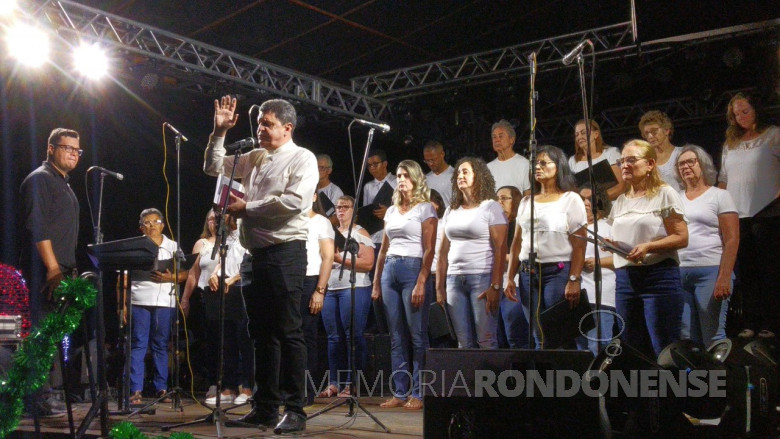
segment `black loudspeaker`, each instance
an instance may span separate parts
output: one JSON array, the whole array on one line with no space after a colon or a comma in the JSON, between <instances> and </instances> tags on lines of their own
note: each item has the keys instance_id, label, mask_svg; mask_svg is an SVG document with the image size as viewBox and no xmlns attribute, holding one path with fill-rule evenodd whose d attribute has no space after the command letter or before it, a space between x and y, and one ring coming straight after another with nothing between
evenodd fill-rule
<instances>
[{"instance_id":1,"label":"black loudspeaker","mask_svg":"<svg viewBox=\"0 0 780 439\"><path fill-rule=\"evenodd\" d=\"M603 437L604 426L600 416L598 396L589 396L573 387L575 381L578 385L593 359L593 355L587 351L539 350L429 349L426 356L425 367L421 377L421 385L424 396L424 438L490 438L513 437L536 438L573 438L582 439Z\"/></svg>"}]
</instances>

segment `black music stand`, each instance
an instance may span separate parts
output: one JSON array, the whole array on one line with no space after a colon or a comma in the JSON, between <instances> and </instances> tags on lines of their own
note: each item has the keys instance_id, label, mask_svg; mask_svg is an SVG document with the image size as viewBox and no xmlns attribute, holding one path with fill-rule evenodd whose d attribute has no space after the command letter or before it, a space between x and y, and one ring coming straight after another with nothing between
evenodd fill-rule
<instances>
[{"instance_id":1,"label":"black music stand","mask_svg":"<svg viewBox=\"0 0 780 439\"><path fill-rule=\"evenodd\" d=\"M94 244L87 245L88 254L94 265L102 272L109 270L148 270L152 268L157 258L158 247L152 240L145 236ZM96 301L97 315L96 329L97 347L97 359L98 399L93 404L78 430L77 437L82 437L99 409L101 420L101 436L108 436L108 393L106 377L106 364L104 356L105 337L103 295L102 282L97 282L98 290ZM125 381L123 385L124 398L120 397L117 404L120 410L129 408L129 395ZM126 356L126 371L128 373L130 344L128 339L125 350ZM126 300L130 306L129 294ZM126 372L124 380L129 376Z\"/></svg>"}]
</instances>

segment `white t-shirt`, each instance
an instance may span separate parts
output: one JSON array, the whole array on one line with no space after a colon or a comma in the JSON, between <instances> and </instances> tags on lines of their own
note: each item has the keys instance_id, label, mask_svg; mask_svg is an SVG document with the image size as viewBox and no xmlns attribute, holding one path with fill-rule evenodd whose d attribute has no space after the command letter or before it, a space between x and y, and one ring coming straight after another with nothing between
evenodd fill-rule
<instances>
[{"instance_id":1,"label":"white t-shirt","mask_svg":"<svg viewBox=\"0 0 780 439\"><path fill-rule=\"evenodd\" d=\"M350 281L351 270L345 267L341 280L339 280L339 276L341 264L334 262L332 268L331 274L328 283L328 290L337 290L351 288ZM367 246L373 251L374 247L374 244L371 239L357 232L363 228L356 224L353 229L352 237L360 244ZM368 273L358 272L356 274L356 287L363 287L372 285ZM347 257L351 259L351 255L348 252ZM341 234L346 238L346 233Z\"/></svg>"},{"instance_id":2,"label":"white t-shirt","mask_svg":"<svg viewBox=\"0 0 780 439\"><path fill-rule=\"evenodd\" d=\"M740 142L735 148L730 149L724 144L722 151L722 163L718 181L726 184L726 188L736 205L740 218L752 217L775 199L780 189L780 127L771 126L765 132L755 139Z\"/></svg>"},{"instance_id":3,"label":"white t-shirt","mask_svg":"<svg viewBox=\"0 0 780 439\"><path fill-rule=\"evenodd\" d=\"M131 301L133 305L167 307L175 307L176 302L175 298L171 293L174 288L174 284L170 282L164 283L159 283L149 280L132 280L133 276L136 276L136 271L131 272ZM157 260L164 260L171 259L177 250L177 243L164 236L161 245L159 246Z\"/></svg>"},{"instance_id":4,"label":"white t-shirt","mask_svg":"<svg viewBox=\"0 0 780 439\"><path fill-rule=\"evenodd\" d=\"M477 208L465 209L461 207L455 209L447 208L440 226L444 228L445 233L450 242L447 274L479 274L490 273L492 269L494 251L490 238L489 226L507 224L507 220L500 204L493 200L484 200Z\"/></svg>"},{"instance_id":5,"label":"white t-shirt","mask_svg":"<svg viewBox=\"0 0 780 439\"><path fill-rule=\"evenodd\" d=\"M321 215L318 214L310 219L306 245L307 251L307 265L306 276L315 276L319 274L322 261L320 250L320 240L327 239L334 240L335 232L329 220Z\"/></svg>"},{"instance_id":6,"label":"white t-shirt","mask_svg":"<svg viewBox=\"0 0 780 439\"><path fill-rule=\"evenodd\" d=\"M664 226L663 220L673 214L679 216L688 223L679 193L669 186L660 186L658 193L652 197L628 198L622 193L614 202L608 220L611 226L612 238L617 246L629 251L638 244L657 240L668 236ZM644 259L643 265L648 265L660 262L670 257L679 263L678 251L669 251L661 253L648 253ZM615 268L619 268L629 265L638 265L617 254L613 254Z\"/></svg>"},{"instance_id":7,"label":"white t-shirt","mask_svg":"<svg viewBox=\"0 0 780 439\"><path fill-rule=\"evenodd\" d=\"M662 180L672 188L678 191L684 189L683 185L681 183L677 178L677 160L682 150L682 147L674 147L668 161L662 165L658 165L657 168L660 174Z\"/></svg>"},{"instance_id":8,"label":"white t-shirt","mask_svg":"<svg viewBox=\"0 0 780 439\"><path fill-rule=\"evenodd\" d=\"M575 232L587 223L587 216L584 203L579 195L573 192L564 192L558 200L551 202L535 202L535 231L534 244L538 262L545 263L571 260L572 247L569 240L569 234ZM522 241L520 255L520 261L528 260L530 251L530 195L522 199L518 207L517 220L522 232Z\"/></svg>"},{"instance_id":9,"label":"white t-shirt","mask_svg":"<svg viewBox=\"0 0 780 439\"><path fill-rule=\"evenodd\" d=\"M396 176L389 172L384 179L380 181L374 179L364 184L363 191L363 201L361 206L365 206L373 203L374 199L386 181L394 190L397 186ZM370 236L375 244L381 244L383 237L383 230L380 230Z\"/></svg>"},{"instance_id":10,"label":"white t-shirt","mask_svg":"<svg viewBox=\"0 0 780 439\"><path fill-rule=\"evenodd\" d=\"M529 175L530 169L530 162L520 154L516 154L509 159L501 162L497 158L486 164L494 177L496 191L503 186L514 186L519 189L522 193L530 189Z\"/></svg>"},{"instance_id":11,"label":"white t-shirt","mask_svg":"<svg viewBox=\"0 0 780 439\"><path fill-rule=\"evenodd\" d=\"M448 166L442 173L437 175L432 171L426 174L426 178L429 188L436 190L442 197L445 206L449 206L452 196L452 176L454 173L454 168L448 165Z\"/></svg>"},{"instance_id":12,"label":"white t-shirt","mask_svg":"<svg viewBox=\"0 0 780 439\"><path fill-rule=\"evenodd\" d=\"M615 308L616 277L615 271L611 269L602 267L602 305ZM589 273L582 271L582 288L587 290L589 301L594 306L596 302L594 272ZM600 219L598 222L598 235L604 238L610 238L611 228L606 219ZM588 242L586 247L585 258L594 258L595 253L594 248L594 244ZM599 249L600 260L611 257L611 253ZM592 230L592 224L587 227ZM590 238L593 234L587 233Z\"/></svg>"},{"instance_id":13,"label":"white t-shirt","mask_svg":"<svg viewBox=\"0 0 780 439\"><path fill-rule=\"evenodd\" d=\"M443 224L438 224L436 242L434 250L434 256L431 268L431 274L435 274L437 269L438 258L439 250L444 234L444 228Z\"/></svg>"},{"instance_id":14,"label":"white t-shirt","mask_svg":"<svg viewBox=\"0 0 780 439\"><path fill-rule=\"evenodd\" d=\"M199 253L200 258L199 261L200 275L198 279L198 287L205 290L208 286L208 282L211 275L214 271L219 261L219 257L218 253L212 261L211 256L215 244L210 242L206 239L201 239L202 244L203 244Z\"/></svg>"},{"instance_id":15,"label":"white t-shirt","mask_svg":"<svg viewBox=\"0 0 780 439\"><path fill-rule=\"evenodd\" d=\"M727 191L715 187L711 187L692 201L688 199L684 190L679 193L689 222L688 224L689 242L688 247L678 250L681 266L719 266L722 252L722 241L720 233L718 215L729 212L737 212L735 204Z\"/></svg>"},{"instance_id":16,"label":"white t-shirt","mask_svg":"<svg viewBox=\"0 0 780 439\"><path fill-rule=\"evenodd\" d=\"M617 160L621 158L621 153L619 149L615 147L605 145L604 149L599 157L592 160L594 165L602 161L607 160L610 166L615 165ZM573 154L568 161L572 173L576 173L581 171L587 169L588 165L587 159L577 162L575 161L575 157Z\"/></svg>"},{"instance_id":17,"label":"white t-shirt","mask_svg":"<svg viewBox=\"0 0 780 439\"><path fill-rule=\"evenodd\" d=\"M388 255L415 257L423 257L422 234L422 223L430 218L437 218L436 213L431 203L425 202L417 204L404 214L401 214L395 205L389 207L385 216L385 231L389 240Z\"/></svg>"},{"instance_id":18,"label":"white t-shirt","mask_svg":"<svg viewBox=\"0 0 780 439\"><path fill-rule=\"evenodd\" d=\"M226 279L236 276L240 273L240 269L244 256L248 251L241 245L239 237L239 231L238 229L231 232L226 239L226 245L229 247L226 255Z\"/></svg>"}]
</instances>

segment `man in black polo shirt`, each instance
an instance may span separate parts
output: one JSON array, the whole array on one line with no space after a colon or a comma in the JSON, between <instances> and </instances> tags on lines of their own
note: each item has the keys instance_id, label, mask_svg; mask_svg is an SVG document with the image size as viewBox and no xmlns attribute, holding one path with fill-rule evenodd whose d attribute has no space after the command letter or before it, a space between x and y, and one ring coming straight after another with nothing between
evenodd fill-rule
<instances>
[{"instance_id":1,"label":"man in black polo shirt","mask_svg":"<svg viewBox=\"0 0 780 439\"><path fill-rule=\"evenodd\" d=\"M51 299L54 290L64 278L76 274L76 249L79 226L79 203L68 182L68 173L76 167L83 152L79 145L79 134L73 130L62 128L55 128L49 135L47 150L47 160L25 178L20 189L25 239L22 249L20 264L29 289L30 316L32 325L38 325L49 311L53 310ZM48 404L44 401L39 401L38 408L41 415L50 415L51 410L52 397Z\"/></svg>"}]
</instances>

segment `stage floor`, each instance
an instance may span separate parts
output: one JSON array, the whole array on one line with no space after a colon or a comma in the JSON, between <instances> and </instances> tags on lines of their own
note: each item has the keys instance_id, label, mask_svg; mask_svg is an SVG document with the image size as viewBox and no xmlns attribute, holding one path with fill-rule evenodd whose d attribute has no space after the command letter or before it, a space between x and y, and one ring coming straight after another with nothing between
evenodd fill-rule
<instances>
[{"instance_id":1,"label":"stage floor","mask_svg":"<svg viewBox=\"0 0 780 439\"><path fill-rule=\"evenodd\" d=\"M203 423L175 429L167 432L161 429L165 426L195 420L210 414L210 410L194 402L188 398L183 398L183 411L174 410L170 404L156 404L156 414L138 415L132 417L113 415L110 418L109 428L122 421L132 422L148 437L168 436L173 432L189 432L197 438L208 438L217 437L216 425ZM307 421L305 436L319 438L342 438L346 435L353 438L374 438L383 430L369 417L355 406L356 417L347 418L348 406L344 405ZM378 407L384 398L360 398L360 403L386 426L390 430L391 434L382 434L382 438L421 438L423 427L423 411L408 411L402 408L384 409ZM69 435L67 415L62 417L41 419L41 431L46 436ZM277 437L271 430L263 431L257 428L226 427L222 430L224 438ZM23 418L15 435L25 436L34 430L33 419ZM74 404L74 419L77 429L81 419L87 414L90 404ZM318 399L314 405L306 408L307 415L311 415L339 399ZM248 405L228 411L228 419L236 419L250 410ZM99 417L95 418L88 432L88 437L100 437ZM108 404L110 411L116 409L116 403L112 401ZM223 409L232 406L227 404Z\"/></svg>"}]
</instances>

